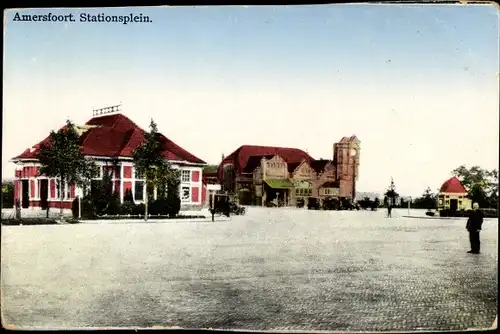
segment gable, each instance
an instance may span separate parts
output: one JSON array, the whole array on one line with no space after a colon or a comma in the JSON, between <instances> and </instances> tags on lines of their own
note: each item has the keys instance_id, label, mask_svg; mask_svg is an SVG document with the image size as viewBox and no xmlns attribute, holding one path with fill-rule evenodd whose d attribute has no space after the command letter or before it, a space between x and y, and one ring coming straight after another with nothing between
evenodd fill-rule
<instances>
[{"instance_id":1,"label":"gable","mask_svg":"<svg viewBox=\"0 0 500 334\"><path fill-rule=\"evenodd\" d=\"M273 156L270 160L269 158L268 162L275 163L285 163L285 160L278 155Z\"/></svg>"},{"instance_id":2,"label":"gable","mask_svg":"<svg viewBox=\"0 0 500 334\"><path fill-rule=\"evenodd\" d=\"M304 160L303 160L301 164L295 169L294 174L293 172L294 177L305 178L311 178L312 176L312 171L313 171L310 165Z\"/></svg>"}]
</instances>

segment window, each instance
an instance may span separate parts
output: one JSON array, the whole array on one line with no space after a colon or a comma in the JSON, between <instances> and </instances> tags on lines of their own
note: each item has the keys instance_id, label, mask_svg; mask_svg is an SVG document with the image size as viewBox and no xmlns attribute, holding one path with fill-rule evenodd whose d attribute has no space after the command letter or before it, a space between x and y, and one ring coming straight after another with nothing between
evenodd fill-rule
<instances>
[{"instance_id":1,"label":"window","mask_svg":"<svg viewBox=\"0 0 500 334\"><path fill-rule=\"evenodd\" d=\"M458 202L459 205L462 205L462 201L460 199Z\"/></svg>"},{"instance_id":2,"label":"window","mask_svg":"<svg viewBox=\"0 0 500 334\"><path fill-rule=\"evenodd\" d=\"M134 190L134 200L138 201L142 201L144 198L144 182L142 181L135 181Z\"/></svg>"},{"instance_id":3,"label":"window","mask_svg":"<svg viewBox=\"0 0 500 334\"><path fill-rule=\"evenodd\" d=\"M312 194L312 189L310 188L300 188L296 189L296 195L299 196L311 196Z\"/></svg>"},{"instance_id":4,"label":"window","mask_svg":"<svg viewBox=\"0 0 500 334\"><path fill-rule=\"evenodd\" d=\"M57 199L60 199L60 180L56 179L55 182L55 197L53 198Z\"/></svg>"},{"instance_id":5,"label":"window","mask_svg":"<svg viewBox=\"0 0 500 334\"><path fill-rule=\"evenodd\" d=\"M64 198L66 199L70 199L71 197L70 191L70 187L66 182L65 185L63 189L64 193Z\"/></svg>"},{"instance_id":6,"label":"window","mask_svg":"<svg viewBox=\"0 0 500 334\"><path fill-rule=\"evenodd\" d=\"M190 182L191 180L191 171L189 170L182 170L181 177L181 181L184 182Z\"/></svg>"},{"instance_id":7,"label":"window","mask_svg":"<svg viewBox=\"0 0 500 334\"><path fill-rule=\"evenodd\" d=\"M92 174L92 178L96 179L97 177L98 179L103 177L102 170L102 166L96 166L95 172L94 170Z\"/></svg>"},{"instance_id":8,"label":"window","mask_svg":"<svg viewBox=\"0 0 500 334\"><path fill-rule=\"evenodd\" d=\"M181 201L184 202L189 202L190 200L190 187L182 187L181 192Z\"/></svg>"},{"instance_id":9,"label":"window","mask_svg":"<svg viewBox=\"0 0 500 334\"><path fill-rule=\"evenodd\" d=\"M39 179L38 178L36 182L36 186L35 197L37 198L41 198L40 190L41 188L41 180Z\"/></svg>"}]
</instances>

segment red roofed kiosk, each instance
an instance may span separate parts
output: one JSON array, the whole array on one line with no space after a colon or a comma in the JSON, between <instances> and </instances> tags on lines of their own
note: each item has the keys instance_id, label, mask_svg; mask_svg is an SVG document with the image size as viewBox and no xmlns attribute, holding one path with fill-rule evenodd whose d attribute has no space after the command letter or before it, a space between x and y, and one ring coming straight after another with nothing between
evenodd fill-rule
<instances>
[{"instance_id":1,"label":"red roofed kiosk","mask_svg":"<svg viewBox=\"0 0 500 334\"><path fill-rule=\"evenodd\" d=\"M437 205L438 211L447 211L454 212L464 210L466 211L472 209L472 202L467 196L468 193L457 177L453 176L453 177L444 182L439 191L438 196L438 201Z\"/></svg>"},{"instance_id":2,"label":"red roofed kiosk","mask_svg":"<svg viewBox=\"0 0 500 334\"><path fill-rule=\"evenodd\" d=\"M126 190L131 190L135 203L140 203L144 201L145 196L143 180L136 177L132 157L134 150L144 141L144 131L128 118L119 112L119 105L94 111L93 117L84 126L77 126L84 155L94 159L100 170L100 176L95 179L102 179L103 171L108 169L112 174L113 190L119 194L122 203ZM63 196L63 207L67 213L70 209L75 196L82 195L82 190L75 186L67 184L63 186L63 194L60 194L55 179L37 175L40 165L36 158L40 144L49 141L48 137L41 142L26 150L11 160L16 164L14 187L14 198L20 202L23 210L29 209L34 211L60 207L60 196ZM180 209L189 209L201 207L202 203L202 169L207 163L183 149L161 134L161 141L163 148L163 157L169 161L173 168L181 169L181 183L179 191L182 205Z\"/></svg>"}]
</instances>

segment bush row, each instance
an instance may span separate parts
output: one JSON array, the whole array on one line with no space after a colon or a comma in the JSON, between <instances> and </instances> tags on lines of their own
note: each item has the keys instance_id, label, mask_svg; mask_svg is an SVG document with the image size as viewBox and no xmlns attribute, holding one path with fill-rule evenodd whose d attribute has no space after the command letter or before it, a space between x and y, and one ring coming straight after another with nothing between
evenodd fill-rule
<instances>
[{"instance_id":1,"label":"bush row","mask_svg":"<svg viewBox=\"0 0 500 334\"><path fill-rule=\"evenodd\" d=\"M81 203L82 207L81 212L81 219L96 219L103 216L115 216L119 215L126 216L144 216L145 212L145 203L136 204L129 198L125 197L123 203L121 203L118 194L114 194L106 198L94 198L91 196L82 197ZM153 215L158 215L171 217L175 217L179 213L181 205L180 197L173 196L172 197L162 198L155 200L150 199L148 202L148 214ZM74 217L78 217L79 213L79 203L78 199L75 199L72 204L72 212Z\"/></svg>"}]
</instances>

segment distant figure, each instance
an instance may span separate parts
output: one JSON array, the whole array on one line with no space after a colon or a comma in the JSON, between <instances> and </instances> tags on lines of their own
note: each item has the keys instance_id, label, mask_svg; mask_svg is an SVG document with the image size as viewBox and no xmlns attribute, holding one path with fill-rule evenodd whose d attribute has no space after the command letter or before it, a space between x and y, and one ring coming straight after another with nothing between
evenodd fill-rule
<instances>
[{"instance_id":1,"label":"distant figure","mask_svg":"<svg viewBox=\"0 0 500 334\"><path fill-rule=\"evenodd\" d=\"M391 215L392 209L392 205L390 204L388 204L388 217L393 217Z\"/></svg>"},{"instance_id":2,"label":"distant figure","mask_svg":"<svg viewBox=\"0 0 500 334\"><path fill-rule=\"evenodd\" d=\"M471 246L471 250L466 253L474 254L480 254L480 232L482 225L484 217L483 212L479 208L478 203L473 203L473 210L470 215L467 221L466 228L469 232L469 237Z\"/></svg>"}]
</instances>

